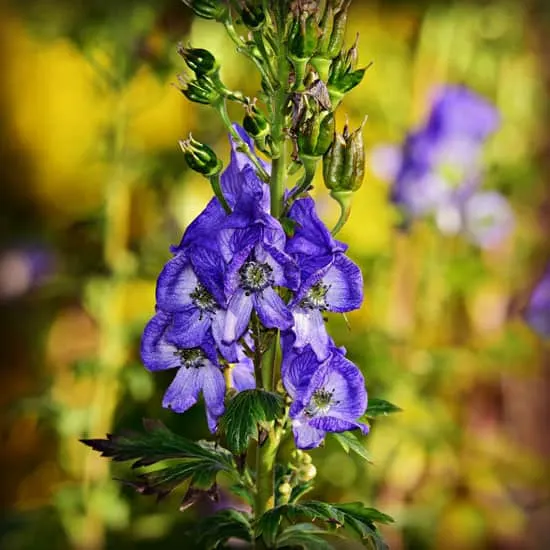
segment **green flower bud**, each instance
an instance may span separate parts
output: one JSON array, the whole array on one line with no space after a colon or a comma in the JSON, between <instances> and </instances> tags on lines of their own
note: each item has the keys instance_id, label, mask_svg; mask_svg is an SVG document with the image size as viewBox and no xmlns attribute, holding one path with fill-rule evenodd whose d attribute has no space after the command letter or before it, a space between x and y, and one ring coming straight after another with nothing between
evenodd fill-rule
<instances>
[{"instance_id":1,"label":"green flower bud","mask_svg":"<svg viewBox=\"0 0 550 550\"><path fill-rule=\"evenodd\" d=\"M333 25L329 43L324 53L324 57L331 59L335 58L341 51L343 47L348 15L348 11L351 1L352 0L345 0L336 13L333 19Z\"/></svg>"},{"instance_id":2,"label":"green flower bud","mask_svg":"<svg viewBox=\"0 0 550 550\"><path fill-rule=\"evenodd\" d=\"M278 493L284 497L288 497L291 494L292 490L292 486L287 482L283 483L281 483L278 487Z\"/></svg>"},{"instance_id":3,"label":"green flower bud","mask_svg":"<svg viewBox=\"0 0 550 550\"><path fill-rule=\"evenodd\" d=\"M294 20L289 40L289 56L291 60L307 60L315 53L320 34L321 34L316 19L314 15L309 15L300 17Z\"/></svg>"},{"instance_id":4,"label":"green flower bud","mask_svg":"<svg viewBox=\"0 0 550 550\"><path fill-rule=\"evenodd\" d=\"M204 75L200 75L195 79L188 82L179 76L180 90L190 101L207 105L212 105L218 102L221 98L221 94L216 83L208 76Z\"/></svg>"},{"instance_id":5,"label":"green flower bud","mask_svg":"<svg viewBox=\"0 0 550 550\"><path fill-rule=\"evenodd\" d=\"M251 2L247 2L244 3L240 12L243 24L252 30L257 30L261 28L265 21L265 14L262 7L255 5Z\"/></svg>"},{"instance_id":6,"label":"green flower bud","mask_svg":"<svg viewBox=\"0 0 550 550\"><path fill-rule=\"evenodd\" d=\"M361 82L368 67L355 70L357 63L357 39L355 43L346 53L340 53L332 62L330 66L327 85L332 104L334 108L339 104L345 94L352 90Z\"/></svg>"},{"instance_id":7,"label":"green flower bud","mask_svg":"<svg viewBox=\"0 0 550 550\"><path fill-rule=\"evenodd\" d=\"M304 109L296 127L295 132L297 139L298 150L301 155L306 155L312 157L320 157L324 155L330 147L333 140L335 128L334 115L329 111L323 110L319 108L316 102L313 112Z\"/></svg>"},{"instance_id":8,"label":"green flower bud","mask_svg":"<svg viewBox=\"0 0 550 550\"><path fill-rule=\"evenodd\" d=\"M227 17L229 12L227 5L224 4L222 0L183 0L184 4L191 8L196 15L205 19L213 19L219 21L224 21Z\"/></svg>"},{"instance_id":9,"label":"green flower bud","mask_svg":"<svg viewBox=\"0 0 550 550\"><path fill-rule=\"evenodd\" d=\"M323 174L326 187L331 190L331 194L335 192L355 192L360 188L363 182L365 171L365 152L362 134L364 122L357 130L350 134L346 123L342 134L336 134L332 145L323 158Z\"/></svg>"},{"instance_id":10,"label":"green flower bud","mask_svg":"<svg viewBox=\"0 0 550 550\"><path fill-rule=\"evenodd\" d=\"M222 163L217 157L214 151L208 146L194 139L190 133L189 139L180 141L179 144L184 154L184 158L191 169L206 177L210 177L220 173L222 168Z\"/></svg>"},{"instance_id":11,"label":"green flower bud","mask_svg":"<svg viewBox=\"0 0 550 550\"><path fill-rule=\"evenodd\" d=\"M186 48L180 44L177 49L178 53L182 56L189 68L194 71L197 76L210 75L217 73L219 69L219 66L214 56L207 50L199 48Z\"/></svg>"},{"instance_id":12,"label":"green flower bud","mask_svg":"<svg viewBox=\"0 0 550 550\"><path fill-rule=\"evenodd\" d=\"M243 126L246 131L254 140L256 146L263 152L269 153L269 148L267 144L267 139L270 135L270 125L262 111L258 109L254 103L249 103L246 107L246 113L243 119Z\"/></svg>"},{"instance_id":13,"label":"green flower bud","mask_svg":"<svg viewBox=\"0 0 550 550\"><path fill-rule=\"evenodd\" d=\"M328 51L331 39L334 23L334 8L328 1L318 26L323 30L317 44L316 57L326 58Z\"/></svg>"}]
</instances>

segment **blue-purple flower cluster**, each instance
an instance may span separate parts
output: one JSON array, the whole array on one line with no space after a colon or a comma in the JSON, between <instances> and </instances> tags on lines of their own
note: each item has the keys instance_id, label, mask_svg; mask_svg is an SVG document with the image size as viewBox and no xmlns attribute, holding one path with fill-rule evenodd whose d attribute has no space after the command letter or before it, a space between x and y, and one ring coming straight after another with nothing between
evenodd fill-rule
<instances>
[{"instance_id":1,"label":"blue-purple flower cluster","mask_svg":"<svg viewBox=\"0 0 550 550\"><path fill-rule=\"evenodd\" d=\"M426 122L423 126L408 134L402 147L396 148L386 146L376 149L373 156L373 169L383 178L393 181L391 199L403 212L407 220L433 215L440 231L445 234L462 234L473 243L483 248L491 248L499 244L512 230L514 223L513 213L506 198L496 191L484 191L480 189L483 174L482 155L484 146L489 136L497 130L500 122L497 109L484 99L464 86L449 86L438 90Z\"/></svg>"},{"instance_id":2,"label":"blue-purple flower cluster","mask_svg":"<svg viewBox=\"0 0 550 550\"><path fill-rule=\"evenodd\" d=\"M258 327L265 333L272 329L281 331L283 385L292 400L290 415L297 446L304 449L318 446L327 433L367 427L357 421L366 411L367 397L363 376L357 367L345 358L345 349L336 347L326 331L323 312L347 312L359 307L364 296L361 270L345 255L346 245L335 240L316 214L313 200L308 197L296 199L287 213L294 227L293 235L288 237L280 222L269 214L269 187L259 179L251 162L233 143L230 164L221 177L221 186L232 213L226 214L217 198L213 198L187 229L179 245L172 248L174 256L164 267L157 281L157 313L145 328L141 350L144 365L152 371L174 368L178 370L164 397L163 405L181 413L193 406L203 392L209 428L214 433L219 417L223 414L227 380L233 389L239 391L256 387L252 358ZM253 144L244 131L235 127L252 150Z\"/></svg>"}]
</instances>

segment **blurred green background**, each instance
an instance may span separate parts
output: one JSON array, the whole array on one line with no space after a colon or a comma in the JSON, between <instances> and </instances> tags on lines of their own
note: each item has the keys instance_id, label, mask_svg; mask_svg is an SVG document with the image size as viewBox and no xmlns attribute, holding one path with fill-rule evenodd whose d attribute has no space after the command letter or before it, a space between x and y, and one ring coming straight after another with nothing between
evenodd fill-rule
<instances>
[{"instance_id":1,"label":"blurred green background","mask_svg":"<svg viewBox=\"0 0 550 550\"><path fill-rule=\"evenodd\" d=\"M81 436L97 437L120 428L139 428L142 417L157 417L191 438L207 434L201 410L179 416L161 409L160 398L172 374L151 376L139 363L139 333L153 312L155 278L170 255L168 249L212 195L207 182L188 170L176 142L189 133L213 146L226 161L229 147L221 123L209 109L188 103L171 84L183 66L174 49L180 39L211 50L220 59L225 84L253 96L258 87L247 60L237 55L221 27L198 19L178 0L68 1L29 0L0 6L0 166L0 310L2 439L0 548L9 550L194 548L185 532L205 507L179 513L177 495L158 504L111 480L125 473L77 442ZM330 317L330 330L365 374L370 395L396 402L405 412L377 421L366 441L372 465L348 456L333 441L312 453L318 469L317 498L362 500L395 516L397 524L384 532L392 549L449 549L542 550L550 548L550 437L550 347L525 326L520 315L532 287L550 256L550 27L547 0L504 0L469 2L400 2L355 0L350 18L349 43L359 31L361 63L374 62L361 86L349 95L339 113L355 126L368 114L364 135L369 151L380 143L400 143L408 129L424 120L431 88L443 83L464 83L491 100L500 110L503 124L487 145L485 187L499 190L510 199L517 219L514 233L496 249L481 251L460 238L441 237L429 223L416 223L409 235L395 231L396 213L388 201L388 185L369 173L341 237L350 243L350 256L364 268L366 300L361 310L349 315L350 331L341 317ZM320 213L330 226L338 212L318 180L316 195Z\"/></svg>"}]
</instances>

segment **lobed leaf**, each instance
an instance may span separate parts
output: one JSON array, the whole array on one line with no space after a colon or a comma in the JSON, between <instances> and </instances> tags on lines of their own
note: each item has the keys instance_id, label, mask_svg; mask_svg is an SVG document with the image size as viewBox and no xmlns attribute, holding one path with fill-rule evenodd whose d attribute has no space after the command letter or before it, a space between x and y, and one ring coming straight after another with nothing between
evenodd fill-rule
<instances>
[{"instance_id":1,"label":"lobed leaf","mask_svg":"<svg viewBox=\"0 0 550 550\"><path fill-rule=\"evenodd\" d=\"M255 389L239 392L228 404L224 415L220 420L220 429L225 433L227 444L230 450L237 454L245 451L248 447L249 439L258 440L259 434L258 425L272 421L282 415L284 403L282 397L274 393Z\"/></svg>"},{"instance_id":2,"label":"lobed leaf","mask_svg":"<svg viewBox=\"0 0 550 550\"><path fill-rule=\"evenodd\" d=\"M248 515L235 509L228 508L220 511L205 519L199 523L196 529L197 541L197 547L206 550L213 550L218 548L230 538L236 538L248 542L252 542L253 538L253 534Z\"/></svg>"},{"instance_id":3,"label":"lobed leaf","mask_svg":"<svg viewBox=\"0 0 550 550\"><path fill-rule=\"evenodd\" d=\"M193 442L172 432L158 421L144 420L146 433L115 435L108 434L106 439L86 439L81 441L106 457L111 458L115 461L125 461L134 460L132 468L140 468L153 465L161 461L170 460L176 462L169 466L139 474L136 480L119 480L143 494L156 495L158 499L163 498L179 485L188 480L197 494L201 491L209 492L215 484L217 475L221 470L237 474L235 465L231 453L211 442L205 441Z\"/></svg>"},{"instance_id":4,"label":"lobed leaf","mask_svg":"<svg viewBox=\"0 0 550 550\"><path fill-rule=\"evenodd\" d=\"M394 520L389 516L373 508L369 508L360 503L336 504L331 504L318 501L307 501L302 503L280 505L266 512L258 521L256 528L257 534L263 538L267 546L280 545L281 534L278 536L279 528L283 519L293 524L300 522L305 519L323 522L328 528L335 527L341 527L348 528L357 533L363 541L375 544L377 548L385 549L385 544L382 540L377 530L376 523L390 523Z\"/></svg>"}]
</instances>

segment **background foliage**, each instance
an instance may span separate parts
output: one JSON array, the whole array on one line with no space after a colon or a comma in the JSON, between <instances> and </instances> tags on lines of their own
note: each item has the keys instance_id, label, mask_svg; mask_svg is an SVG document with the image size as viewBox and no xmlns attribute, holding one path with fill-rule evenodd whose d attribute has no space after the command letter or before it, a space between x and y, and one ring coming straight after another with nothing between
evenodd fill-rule
<instances>
[{"instance_id":1,"label":"background foliage","mask_svg":"<svg viewBox=\"0 0 550 550\"><path fill-rule=\"evenodd\" d=\"M35 0L5 5L0 12L2 186L0 190L0 308L2 436L0 546L11 549L44 548L193 548L185 533L188 526L215 510L206 500L191 511L179 512L175 494L158 504L111 480L122 472L77 443L80 436L98 437L119 427L140 427L142 417L160 417L170 428L191 438L207 435L201 411L194 410L181 417L160 409L160 395L168 380L152 376L139 364L137 345L142 327L153 311L155 277L186 224L200 211L212 192L204 179L188 170L176 142L190 131L227 159L228 142L215 113L187 102L170 84L183 66L174 49L179 40L207 47L218 56L226 84L252 95L258 87L245 60L238 57L220 27L193 18L180 1L127 0L114 3ZM388 201L388 185L368 173L342 237L365 272L366 304L346 322L334 315L330 328L365 374L370 393L398 404L405 412L376 420L365 445L373 463L368 465L330 438L325 448L314 451L319 481L311 499L371 501L398 520L384 534L393 549L541 549L550 547L548 462L550 451L546 428L550 415L550 348L524 325L520 314L533 284L548 261L550 191L547 152L550 146L548 98L550 83L548 16L543 1L425 2L356 1L352 8L349 43L359 31L361 61L374 61L362 85L346 99L345 107L353 127L368 113L364 136L369 150L381 143L401 143L406 131L423 120L434 85L462 82L489 98L501 110L503 125L487 145L485 187L497 189L510 198L516 217L516 231L497 249L482 252L459 238L443 237L428 223L418 223L408 235L395 230L397 214ZM318 180L316 193L320 211L330 226L338 212Z\"/></svg>"}]
</instances>

